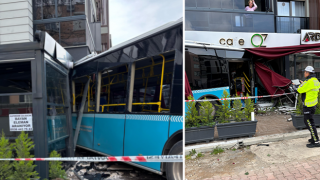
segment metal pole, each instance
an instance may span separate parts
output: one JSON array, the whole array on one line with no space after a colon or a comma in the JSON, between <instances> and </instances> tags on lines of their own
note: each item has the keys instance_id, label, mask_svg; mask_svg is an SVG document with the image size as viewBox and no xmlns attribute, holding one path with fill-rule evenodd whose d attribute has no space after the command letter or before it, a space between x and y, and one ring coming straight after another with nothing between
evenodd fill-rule
<instances>
[{"instance_id":1,"label":"metal pole","mask_svg":"<svg viewBox=\"0 0 320 180\"><path fill-rule=\"evenodd\" d=\"M87 96L88 90L88 89L90 82L91 77L89 77L84 90L82 98L81 105L78 116L76 129L74 139L74 150L75 152L77 142L80 129L83 113L84 108ZM90 101L90 99L87 100Z\"/></svg>"},{"instance_id":2,"label":"metal pole","mask_svg":"<svg viewBox=\"0 0 320 180\"><path fill-rule=\"evenodd\" d=\"M163 59L162 70L161 78L160 89L159 101L159 105L158 112L161 112L161 107L162 93L163 79L164 74L165 62L165 57L164 56L160 54L160 55Z\"/></svg>"}]
</instances>

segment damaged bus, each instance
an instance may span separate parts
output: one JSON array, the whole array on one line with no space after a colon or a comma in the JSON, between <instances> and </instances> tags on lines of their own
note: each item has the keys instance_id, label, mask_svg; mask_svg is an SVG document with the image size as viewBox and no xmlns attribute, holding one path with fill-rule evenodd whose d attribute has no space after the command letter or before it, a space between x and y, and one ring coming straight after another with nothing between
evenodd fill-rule
<instances>
[{"instance_id":1,"label":"damaged bus","mask_svg":"<svg viewBox=\"0 0 320 180\"><path fill-rule=\"evenodd\" d=\"M183 102L182 37L182 19L174 22L169 23L111 48L107 51L93 57L85 58L75 62L75 66L70 75L71 79L71 91L73 99L72 114L73 128L76 139L76 146L106 156L137 156L160 155L182 155L182 137L183 119L182 112ZM130 164L158 174L166 175L167 179L182 179L182 163L150 163L146 162L136 163L127 162Z\"/></svg>"}]
</instances>

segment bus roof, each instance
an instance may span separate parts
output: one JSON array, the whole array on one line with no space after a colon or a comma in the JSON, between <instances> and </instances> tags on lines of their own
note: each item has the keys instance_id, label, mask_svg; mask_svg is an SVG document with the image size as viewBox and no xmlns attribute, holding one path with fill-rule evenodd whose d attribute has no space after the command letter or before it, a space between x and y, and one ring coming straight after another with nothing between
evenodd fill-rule
<instances>
[{"instance_id":1,"label":"bus roof","mask_svg":"<svg viewBox=\"0 0 320 180\"><path fill-rule=\"evenodd\" d=\"M181 18L175 21L172 21L163 25L159 27L142 34L129 40L112 47L108 50L101 53L95 56L91 57L85 58L74 63L75 67L76 66L83 64L83 63L91 61L99 57L109 54L118 50L126 47L139 42L143 40L161 33L171 29L180 25L182 25L183 20Z\"/></svg>"}]
</instances>

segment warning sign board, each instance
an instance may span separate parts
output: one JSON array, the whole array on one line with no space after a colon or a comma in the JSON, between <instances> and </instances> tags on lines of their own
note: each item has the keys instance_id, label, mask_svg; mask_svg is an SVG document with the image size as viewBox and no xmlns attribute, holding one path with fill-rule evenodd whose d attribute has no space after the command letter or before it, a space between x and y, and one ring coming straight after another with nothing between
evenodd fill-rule
<instances>
[{"instance_id":1,"label":"warning sign board","mask_svg":"<svg viewBox=\"0 0 320 180\"><path fill-rule=\"evenodd\" d=\"M33 131L32 114L9 114L10 127L10 131Z\"/></svg>"}]
</instances>

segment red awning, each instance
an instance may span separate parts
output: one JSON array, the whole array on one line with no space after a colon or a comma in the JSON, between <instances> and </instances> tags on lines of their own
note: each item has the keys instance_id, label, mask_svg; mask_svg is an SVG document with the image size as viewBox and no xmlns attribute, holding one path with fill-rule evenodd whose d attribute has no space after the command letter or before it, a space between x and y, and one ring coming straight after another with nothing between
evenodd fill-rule
<instances>
[{"instance_id":1,"label":"red awning","mask_svg":"<svg viewBox=\"0 0 320 180\"><path fill-rule=\"evenodd\" d=\"M185 99L187 100L189 95L193 96L190 86L187 76L186 71L185 73Z\"/></svg>"},{"instance_id":2,"label":"red awning","mask_svg":"<svg viewBox=\"0 0 320 180\"><path fill-rule=\"evenodd\" d=\"M318 44L301 45L293 46L280 47L266 48L261 47L259 48L253 48L245 49L249 52L258 56L263 57L269 59L274 59L285 56L291 54L307 51L318 49L320 49L320 43L316 43Z\"/></svg>"},{"instance_id":3,"label":"red awning","mask_svg":"<svg viewBox=\"0 0 320 180\"><path fill-rule=\"evenodd\" d=\"M263 64L259 62L255 62L255 69L260 80L267 91L270 95L276 94L280 94L284 93L284 90L283 89L285 89L292 83L291 80L284 77L280 75L273 71ZM278 89L279 88L280 88L282 89Z\"/></svg>"}]
</instances>

